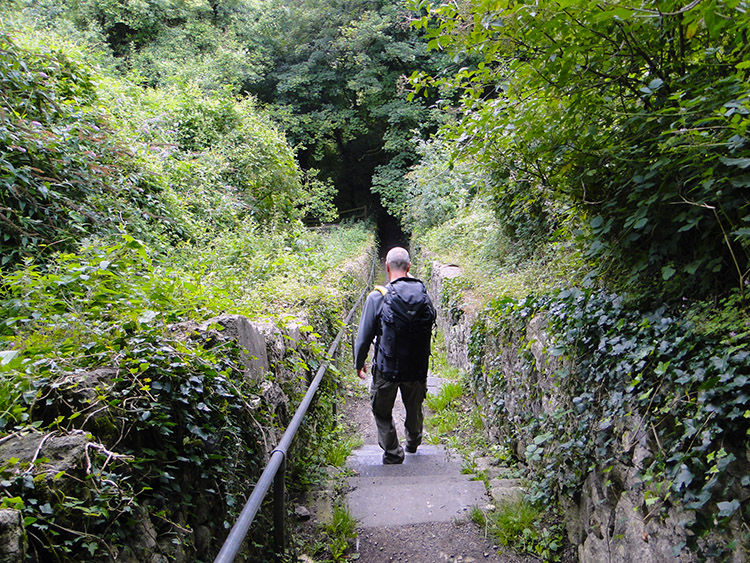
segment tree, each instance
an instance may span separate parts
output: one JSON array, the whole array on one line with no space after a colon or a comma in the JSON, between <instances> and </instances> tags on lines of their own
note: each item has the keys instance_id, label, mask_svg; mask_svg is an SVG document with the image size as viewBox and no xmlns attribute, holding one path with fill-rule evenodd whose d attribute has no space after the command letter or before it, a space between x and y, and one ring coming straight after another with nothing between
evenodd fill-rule
<instances>
[{"instance_id":1,"label":"tree","mask_svg":"<svg viewBox=\"0 0 750 563\"><path fill-rule=\"evenodd\" d=\"M401 1L291 2L278 0L268 9L285 10L286 16L270 33L266 43L274 45L278 50L264 78L248 88L269 106L287 130L293 143L300 147L300 161L304 168L317 168L339 188L338 205L342 208L360 205L368 197L371 184L389 211L398 215L403 209L405 184L402 177L417 160L412 137L435 129L438 115L425 104L407 103L404 77L417 66L435 68L435 56L428 56L425 47L408 27L409 15Z\"/></svg>"},{"instance_id":2,"label":"tree","mask_svg":"<svg viewBox=\"0 0 750 563\"><path fill-rule=\"evenodd\" d=\"M439 84L462 91L461 121L451 130L456 144L483 161L494 172L498 214L513 220L513 209L536 201L535 214L550 214L547 202L559 202L556 208L569 208L582 219L589 254L599 259L600 272L631 286L655 280L666 297L744 290L750 266L750 220L747 129L749 110L747 2L735 1L683 4L676 1L648 4L578 1L522 3L495 0L469 4L413 3L424 15L415 25L425 30L432 48L443 50L455 58L456 66L446 79L419 72L411 77L418 90Z\"/></svg>"}]
</instances>

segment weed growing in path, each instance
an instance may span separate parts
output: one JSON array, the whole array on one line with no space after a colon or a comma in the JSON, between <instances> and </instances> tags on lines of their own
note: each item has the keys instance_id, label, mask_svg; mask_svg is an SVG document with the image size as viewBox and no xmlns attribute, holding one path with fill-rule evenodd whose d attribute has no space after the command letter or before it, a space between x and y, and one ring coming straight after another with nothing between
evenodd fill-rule
<instances>
[{"instance_id":1,"label":"weed growing in path","mask_svg":"<svg viewBox=\"0 0 750 563\"><path fill-rule=\"evenodd\" d=\"M503 546L510 547L519 552L530 553L544 561L553 562L562 560L559 554L560 544L558 539L561 534L561 530L553 529L545 522L545 513L522 497L514 500L507 500L499 503L495 510L484 511L477 507L472 508L471 520L485 529L485 533Z\"/></svg>"}]
</instances>

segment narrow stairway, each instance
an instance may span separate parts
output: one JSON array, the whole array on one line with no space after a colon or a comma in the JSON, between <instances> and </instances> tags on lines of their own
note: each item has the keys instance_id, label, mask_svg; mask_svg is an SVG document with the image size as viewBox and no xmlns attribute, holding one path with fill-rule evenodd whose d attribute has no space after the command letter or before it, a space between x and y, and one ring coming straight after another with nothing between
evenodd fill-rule
<instances>
[{"instance_id":1,"label":"narrow stairway","mask_svg":"<svg viewBox=\"0 0 750 563\"><path fill-rule=\"evenodd\" d=\"M472 480L472 475L462 474L462 457L442 446L423 444L414 455L407 453L403 465L382 465L382 451L378 445L376 428L366 396L349 405L349 415L358 425L364 444L347 459L347 466L354 471L348 482L347 503L352 516L359 522L357 548L360 561L371 563L391 562L426 563L490 561L508 563L521 563L525 558L499 553L498 548L470 519L471 507L485 508L491 501L481 480ZM404 408L398 395L393 413L396 426L403 442ZM443 381L431 376L428 380L428 393L435 394Z\"/></svg>"}]
</instances>

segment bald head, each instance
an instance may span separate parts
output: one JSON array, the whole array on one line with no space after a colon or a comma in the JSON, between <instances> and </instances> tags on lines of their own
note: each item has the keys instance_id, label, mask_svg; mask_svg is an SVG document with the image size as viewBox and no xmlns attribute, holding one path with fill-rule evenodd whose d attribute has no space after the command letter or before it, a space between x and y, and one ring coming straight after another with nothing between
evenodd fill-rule
<instances>
[{"instance_id":1,"label":"bald head","mask_svg":"<svg viewBox=\"0 0 750 563\"><path fill-rule=\"evenodd\" d=\"M410 267L410 258L407 250L401 247L394 247L387 253L386 260L386 266L387 270L391 276L398 277L402 277L406 275Z\"/></svg>"}]
</instances>

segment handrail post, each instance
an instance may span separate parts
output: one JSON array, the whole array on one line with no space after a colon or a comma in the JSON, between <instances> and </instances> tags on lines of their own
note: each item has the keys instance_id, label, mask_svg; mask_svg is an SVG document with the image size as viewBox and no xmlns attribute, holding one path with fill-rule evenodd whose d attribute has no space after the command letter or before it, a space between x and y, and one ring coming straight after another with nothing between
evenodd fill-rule
<instances>
[{"instance_id":1,"label":"handrail post","mask_svg":"<svg viewBox=\"0 0 750 563\"><path fill-rule=\"evenodd\" d=\"M285 480L286 456L284 456L274 478L274 506L273 510L274 514L274 542L276 552L283 554L285 550Z\"/></svg>"}]
</instances>

